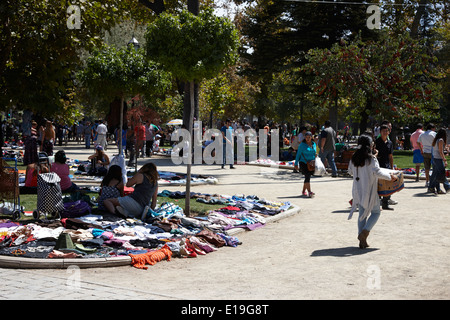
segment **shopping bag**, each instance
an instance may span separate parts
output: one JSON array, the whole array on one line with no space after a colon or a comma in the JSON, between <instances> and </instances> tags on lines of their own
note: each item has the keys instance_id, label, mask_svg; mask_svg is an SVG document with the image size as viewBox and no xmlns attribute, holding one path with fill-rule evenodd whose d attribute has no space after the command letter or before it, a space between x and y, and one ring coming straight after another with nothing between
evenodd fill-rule
<instances>
[{"instance_id":1,"label":"shopping bag","mask_svg":"<svg viewBox=\"0 0 450 320\"><path fill-rule=\"evenodd\" d=\"M325 167L323 163L320 158L321 157L316 157L315 162L315 166L314 175L317 176L321 176L325 175L326 171Z\"/></svg>"}]
</instances>

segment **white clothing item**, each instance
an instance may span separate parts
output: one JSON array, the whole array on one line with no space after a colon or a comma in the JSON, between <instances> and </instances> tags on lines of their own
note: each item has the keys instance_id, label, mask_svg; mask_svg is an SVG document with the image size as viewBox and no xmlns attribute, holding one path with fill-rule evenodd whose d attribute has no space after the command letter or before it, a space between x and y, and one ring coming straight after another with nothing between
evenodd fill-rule
<instances>
[{"instance_id":1,"label":"white clothing item","mask_svg":"<svg viewBox=\"0 0 450 320\"><path fill-rule=\"evenodd\" d=\"M107 126L104 124L99 124L97 127L97 133L100 135L106 135L107 133Z\"/></svg>"},{"instance_id":2,"label":"white clothing item","mask_svg":"<svg viewBox=\"0 0 450 320\"><path fill-rule=\"evenodd\" d=\"M441 159L442 161L442 157L439 150L439 144L441 140L443 145L443 150L445 150L445 144L442 138L437 141L434 147L432 147L432 154L433 158L437 159Z\"/></svg>"},{"instance_id":3,"label":"white clothing item","mask_svg":"<svg viewBox=\"0 0 450 320\"><path fill-rule=\"evenodd\" d=\"M419 136L418 141L419 142L422 144L423 152L426 153L432 153L432 143L437 133L431 130L427 130Z\"/></svg>"},{"instance_id":4,"label":"white clothing item","mask_svg":"<svg viewBox=\"0 0 450 320\"><path fill-rule=\"evenodd\" d=\"M362 206L365 210L363 214L360 218L361 221L367 217L376 203L376 199L378 199L378 179L390 180L391 177L387 170L381 170L378 160L374 157L372 157L371 162L367 161L364 167L355 167L351 160L348 167L348 171L353 177L352 197L353 197L352 207L348 219L351 219L354 211L356 210L358 205Z\"/></svg>"}]
</instances>

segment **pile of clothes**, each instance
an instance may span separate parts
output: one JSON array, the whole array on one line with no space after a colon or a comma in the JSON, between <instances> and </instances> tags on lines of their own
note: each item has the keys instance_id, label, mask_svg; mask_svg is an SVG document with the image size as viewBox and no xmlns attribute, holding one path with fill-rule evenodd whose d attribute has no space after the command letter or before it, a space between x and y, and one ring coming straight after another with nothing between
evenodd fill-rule
<instances>
[{"instance_id":1,"label":"pile of clothes","mask_svg":"<svg viewBox=\"0 0 450 320\"><path fill-rule=\"evenodd\" d=\"M223 195L219 198L226 200L227 205L219 209L211 210L206 216L187 217L179 206L167 201L154 210L147 208L141 219L123 219L108 213L96 214L91 213L75 218L15 222L8 220L0 220L0 255L36 258L89 258L130 256L132 260L131 264L138 268L147 269L146 264L153 264L164 259L169 260L173 257L195 257L213 252L223 246L235 247L241 244L238 238L229 234L228 230L235 228L243 228L254 230L265 225L265 216L279 213L290 208L290 204L273 202L253 196L244 197L243 195L229 196Z\"/></svg>"}]
</instances>

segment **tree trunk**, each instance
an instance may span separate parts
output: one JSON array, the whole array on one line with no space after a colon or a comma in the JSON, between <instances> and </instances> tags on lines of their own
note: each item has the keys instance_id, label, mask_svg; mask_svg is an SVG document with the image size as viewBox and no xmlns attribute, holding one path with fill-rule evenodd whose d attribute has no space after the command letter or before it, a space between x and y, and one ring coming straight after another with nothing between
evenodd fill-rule
<instances>
[{"instance_id":1,"label":"tree trunk","mask_svg":"<svg viewBox=\"0 0 450 320\"><path fill-rule=\"evenodd\" d=\"M418 9L414 17L413 24L412 22L410 34L413 39L417 39L419 34L420 22L420 21L424 15L426 10L426 6L428 2L428 0L420 0Z\"/></svg>"},{"instance_id":2,"label":"tree trunk","mask_svg":"<svg viewBox=\"0 0 450 320\"><path fill-rule=\"evenodd\" d=\"M123 117L124 105L123 107L124 102L124 98L122 95L121 99L120 110L120 116L118 132L119 134L118 138L119 140L119 155L122 155L123 151L122 141L123 129L122 131L123 125Z\"/></svg>"},{"instance_id":3,"label":"tree trunk","mask_svg":"<svg viewBox=\"0 0 450 320\"><path fill-rule=\"evenodd\" d=\"M337 105L338 98L336 96L334 103L329 109L329 119L331 123L331 127L336 131L337 131L338 106Z\"/></svg>"},{"instance_id":4,"label":"tree trunk","mask_svg":"<svg viewBox=\"0 0 450 320\"><path fill-rule=\"evenodd\" d=\"M194 81L190 81L190 104L191 102L190 109L190 120L188 123L189 127L186 128L189 130L190 135L189 148L188 157L189 155L187 166L186 188L185 205L185 215L190 217L190 195L191 173L192 159L193 141L194 143L193 134L193 128L194 106Z\"/></svg>"},{"instance_id":5,"label":"tree trunk","mask_svg":"<svg viewBox=\"0 0 450 320\"><path fill-rule=\"evenodd\" d=\"M366 130L368 125L368 121L369 113L372 108L372 99L369 95L369 97L367 97L365 108L363 109L361 113L360 130L360 134L364 133Z\"/></svg>"}]
</instances>

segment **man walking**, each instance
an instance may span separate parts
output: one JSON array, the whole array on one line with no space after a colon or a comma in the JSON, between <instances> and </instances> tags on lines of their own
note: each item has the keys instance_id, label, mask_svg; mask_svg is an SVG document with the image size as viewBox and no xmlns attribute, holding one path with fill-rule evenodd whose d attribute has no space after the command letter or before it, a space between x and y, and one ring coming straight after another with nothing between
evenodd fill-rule
<instances>
[{"instance_id":1,"label":"man walking","mask_svg":"<svg viewBox=\"0 0 450 320\"><path fill-rule=\"evenodd\" d=\"M230 169L235 169L234 165L234 152L233 129L231 125L231 120L227 119L221 129L223 141L223 162L221 168L224 169L225 164L230 164ZM227 148L230 152L227 153ZM228 144L228 149L227 147Z\"/></svg>"},{"instance_id":2,"label":"man walking","mask_svg":"<svg viewBox=\"0 0 450 320\"><path fill-rule=\"evenodd\" d=\"M388 138L389 132L389 127L384 124L380 126L380 137L377 138L375 142L376 148L378 151L377 158L379 162L381 168L393 169L393 142ZM382 197L382 202L381 200L383 210L395 210L389 206L390 195L386 197Z\"/></svg>"},{"instance_id":3,"label":"man walking","mask_svg":"<svg viewBox=\"0 0 450 320\"><path fill-rule=\"evenodd\" d=\"M145 152L147 157L151 157L151 156L153 152L153 147L155 132L154 128L152 124L152 121L147 121L145 124L145 133L146 139L145 148Z\"/></svg>"},{"instance_id":4,"label":"man walking","mask_svg":"<svg viewBox=\"0 0 450 320\"><path fill-rule=\"evenodd\" d=\"M93 135L93 130L90 121L86 121L85 125L84 126L83 131L85 139L85 147L86 149L90 149L90 145L91 139Z\"/></svg>"},{"instance_id":5,"label":"man walking","mask_svg":"<svg viewBox=\"0 0 450 320\"><path fill-rule=\"evenodd\" d=\"M420 149L424 159L424 163L426 179L426 185L424 186L428 187L429 185L429 172L431 168L432 150L432 143L436 135L435 129L435 125L431 123L429 123L426 128L426 131L420 135L417 142L418 142Z\"/></svg>"},{"instance_id":6,"label":"man walking","mask_svg":"<svg viewBox=\"0 0 450 320\"><path fill-rule=\"evenodd\" d=\"M319 155L321 159L324 164L326 163L325 158L328 162L328 164L332 171L332 177L337 177L337 169L334 158L334 153L336 149L335 144L336 138L336 134L335 130L331 127L331 123L328 119L325 123L325 127L321 133L320 138L320 151Z\"/></svg>"},{"instance_id":7,"label":"man walking","mask_svg":"<svg viewBox=\"0 0 450 320\"><path fill-rule=\"evenodd\" d=\"M108 130L106 125L105 125L103 120L100 120L100 124L97 127L97 145L101 145L104 151L105 150L106 152L107 148L107 139L106 141L107 132Z\"/></svg>"},{"instance_id":8,"label":"man walking","mask_svg":"<svg viewBox=\"0 0 450 320\"><path fill-rule=\"evenodd\" d=\"M413 149L413 163L415 163L416 167L416 182L419 181L419 178L421 163L425 162L424 161L418 140L419 136L423 133L423 126L420 122L417 126L416 131L411 135L410 139L411 145Z\"/></svg>"}]
</instances>

